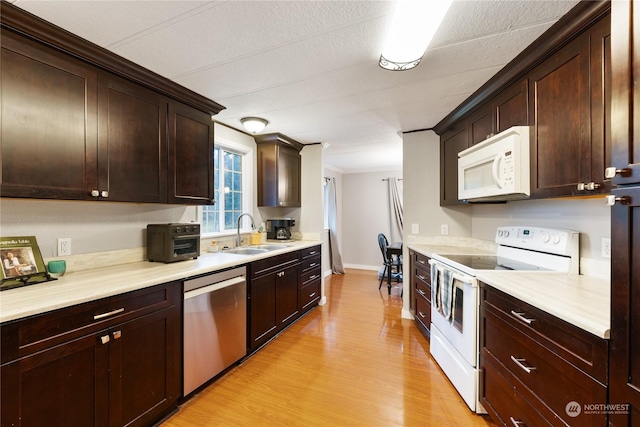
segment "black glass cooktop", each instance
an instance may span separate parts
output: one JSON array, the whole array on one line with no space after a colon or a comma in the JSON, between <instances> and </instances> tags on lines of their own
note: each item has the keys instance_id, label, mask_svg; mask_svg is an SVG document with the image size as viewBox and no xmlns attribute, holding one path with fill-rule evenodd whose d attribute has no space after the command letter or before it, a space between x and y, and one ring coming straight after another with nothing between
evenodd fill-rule
<instances>
[{"instance_id":1,"label":"black glass cooktop","mask_svg":"<svg viewBox=\"0 0 640 427\"><path fill-rule=\"evenodd\" d=\"M452 261L475 270L506 270L529 271L545 271L547 269L522 262L502 257L478 255L442 255Z\"/></svg>"}]
</instances>

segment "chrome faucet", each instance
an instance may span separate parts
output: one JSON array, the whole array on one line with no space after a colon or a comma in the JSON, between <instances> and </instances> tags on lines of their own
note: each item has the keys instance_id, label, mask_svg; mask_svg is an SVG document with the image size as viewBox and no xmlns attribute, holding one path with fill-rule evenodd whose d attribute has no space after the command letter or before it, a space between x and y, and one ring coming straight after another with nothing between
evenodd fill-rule
<instances>
[{"instance_id":1,"label":"chrome faucet","mask_svg":"<svg viewBox=\"0 0 640 427\"><path fill-rule=\"evenodd\" d=\"M253 229L255 228L254 224L254 220L252 216L248 213L243 213L238 217L237 224L237 232L236 243L236 247L240 247L241 245L240 230L240 226L241 218L246 215L247 216L251 219L251 228Z\"/></svg>"}]
</instances>

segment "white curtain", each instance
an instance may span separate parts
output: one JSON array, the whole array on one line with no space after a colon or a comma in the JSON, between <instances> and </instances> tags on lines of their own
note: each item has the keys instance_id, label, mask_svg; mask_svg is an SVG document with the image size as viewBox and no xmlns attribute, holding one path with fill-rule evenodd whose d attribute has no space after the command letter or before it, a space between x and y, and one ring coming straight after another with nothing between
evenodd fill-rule
<instances>
[{"instance_id":1,"label":"white curtain","mask_svg":"<svg viewBox=\"0 0 640 427\"><path fill-rule=\"evenodd\" d=\"M326 182L325 191L325 203L327 211L327 219L329 231L329 247L330 261L333 274L344 274L344 269L342 259L339 248L337 236L337 206L336 191L335 178L325 178Z\"/></svg>"},{"instance_id":2,"label":"white curtain","mask_svg":"<svg viewBox=\"0 0 640 427\"><path fill-rule=\"evenodd\" d=\"M401 179L391 177L387 179L388 183L389 193L390 223L390 243L402 241L403 223L403 208L402 187L402 183Z\"/></svg>"}]
</instances>

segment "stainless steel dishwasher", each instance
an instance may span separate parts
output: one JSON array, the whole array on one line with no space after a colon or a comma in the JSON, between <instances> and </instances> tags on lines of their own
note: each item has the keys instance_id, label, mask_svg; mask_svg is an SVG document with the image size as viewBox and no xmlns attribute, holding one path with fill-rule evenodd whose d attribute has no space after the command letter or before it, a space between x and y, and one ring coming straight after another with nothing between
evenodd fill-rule
<instances>
[{"instance_id":1,"label":"stainless steel dishwasher","mask_svg":"<svg viewBox=\"0 0 640 427\"><path fill-rule=\"evenodd\" d=\"M183 395L187 395L237 361L246 355L246 267L241 267L190 280L184 282L183 362L184 366Z\"/></svg>"}]
</instances>

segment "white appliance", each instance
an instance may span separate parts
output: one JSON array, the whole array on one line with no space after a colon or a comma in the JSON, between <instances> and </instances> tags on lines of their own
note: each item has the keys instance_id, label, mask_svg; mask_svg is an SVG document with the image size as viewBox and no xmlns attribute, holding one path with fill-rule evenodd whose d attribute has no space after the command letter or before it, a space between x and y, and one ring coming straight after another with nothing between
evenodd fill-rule
<instances>
[{"instance_id":1,"label":"white appliance","mask_svg":"<svg viewBox=\"0 0 640 427\"><path fill-rule=\"evenodd\" d=\"M499 245L496 255L458 255L432 254L431 267L432 295L430 352L471 410L478 413L487 413L479 401L479 380L480 376L479 361L479 292L476 274L480 270L527 271L555 271L570 274L579 274L579 232L554 228L522 227L498 227L495 242Z\"/></svg>"},{"instance_id":2,"label":"white appliance","mask_svg":"<svg viewBox=\"0 0 640 427\"><path fill-rule=\"evenodd\" d=\"M530 197L530 159L529 146L530 126L515 126L489 138L482 142L458 153L458 199L469 201L495 201L523 199Z\"/></svg>"}]
</instances>

